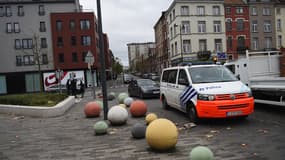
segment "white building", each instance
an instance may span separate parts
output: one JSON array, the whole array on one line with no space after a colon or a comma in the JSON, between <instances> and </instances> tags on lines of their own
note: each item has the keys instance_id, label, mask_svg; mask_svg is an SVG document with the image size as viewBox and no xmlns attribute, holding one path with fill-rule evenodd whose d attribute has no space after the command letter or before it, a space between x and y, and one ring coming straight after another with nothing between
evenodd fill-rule
<instances>
[{"instance_id":1,"label":"white building","mask_svg":"<svg viewBox=\"0 0 285 160\"><path fill-rule=\"evenodd\" d=\"M212 53L211 56L215 55L219 52L226 52L225 20L224 22L224 0L174 0L170 7L168 9L166 14L167 18L168 28L168 33L170 52L171 65L176 65L181 62L197 60L197 53L202 54L207 54Z\"/></svg>"},{"instance_id":2,"label":"white building","mask_svg":"<svg viewBox=\"0 0 285 160\"><path fill-rule=\"evenodd\" d=\"M275 12L276 17L275 15L276 20L275 18L276 26L275 24L276 28L276 48L279 49L282 47L285 47L285 21L284 17L285 13L285 2L281 2L280 4L276 5Z\"/></svg>"}]
</instances>

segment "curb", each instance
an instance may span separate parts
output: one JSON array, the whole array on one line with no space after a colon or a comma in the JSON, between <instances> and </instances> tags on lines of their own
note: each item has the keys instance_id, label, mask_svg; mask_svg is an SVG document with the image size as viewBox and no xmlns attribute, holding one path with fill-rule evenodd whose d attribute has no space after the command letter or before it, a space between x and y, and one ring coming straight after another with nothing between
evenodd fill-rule
<instances>
[{"instance_id":1,"label":"curb","mask_svg":"<svg viewBox=\"0 0 285 160\"><path fill-rule=\"evenodd\" d=\"M10 105L6 105L0 104L0 113L11 114L26 116L37 117L54 117L62 115L70 108L75 104L75 97L73 96L69 96L68 98L54 106L50 107L33 106L33 107L28 106Z\"/></svg>"}]
</instances>

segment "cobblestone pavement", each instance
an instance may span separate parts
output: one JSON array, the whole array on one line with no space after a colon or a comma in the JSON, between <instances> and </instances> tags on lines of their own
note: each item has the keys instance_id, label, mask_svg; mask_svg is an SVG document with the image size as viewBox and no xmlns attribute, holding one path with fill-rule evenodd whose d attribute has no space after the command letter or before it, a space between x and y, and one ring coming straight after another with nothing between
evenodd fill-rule
<instances>
[{"instance_id":1,"label":"cobblestone pavement","mask_svg":"<svg viewBox=\"0 0 285 160\"><path fill-rule=\"evenodd\" d=\"M131 137L131 129L132 125L138 122L144 123L144 118L135 118L129 117L127 124L123 126L110 126L107 135L98 136L94 136L93 125L98 121L103 119L103 114L98 118L85 118L83 110L85 104L93 99L91 93L87 92L86 97L79 102L62 116L53 118L37 118L12 115L0 114L0 160L80 160L121 159L140 160L159 159L163 160L174 159L186 160L191 149L199 145L207 146L213 151L216 160L285 160L285 141L284 130L285 119L283 110L278 111L274 111L264 108L256 109L255 113L243 121L239 120L207 120L192 128L182 129L183 125L188 123L188 119L183 113L173 110L162 110L159 99L148 99L144 101L148 104L148 112L154 112L160 117L167 118L173 121L180 128L178 142L175 149L165 152L157 152L150 149L145 139L136 140ZM120 86L108 90L118 93L122 91L126 91L126 87ZM109 101L109 107L117 104L117 100Z\"/></svg>"}]
</instances>

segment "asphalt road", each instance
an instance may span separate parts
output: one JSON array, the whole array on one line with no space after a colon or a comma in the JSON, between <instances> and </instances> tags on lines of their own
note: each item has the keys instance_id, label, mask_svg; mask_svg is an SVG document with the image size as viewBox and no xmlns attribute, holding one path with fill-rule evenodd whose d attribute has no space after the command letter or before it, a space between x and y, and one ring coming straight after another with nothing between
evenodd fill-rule
<instances>
[{"instance_id":1,"label":"asphalt road","mask_svg":"<svg viewBox=\"0 0 285 160\"><path fill-rule=\"evenodd\" d=\"M285 108L280 108L256 104L255 112L245 120L231 119L212 119L203 121L195 127L183 127L189 123L188 118L182 113L173 109L167 110L162 110L159 99L148 99L144 100L148 106L148 112L154 112L161 118L166 118L176 123L179 130L179 137L175 149L165 152L158 152L151 149L147 144L145 139L136 140L131 137L131 128L136 122L144 123L144 118L134 118L130 116L126 125L122 126L110 126L107 135L99 136L94 136L93 125L98 121L103 119L103 114L98 118L85 118L83 111L84 105L93 99L91 92L87 92L85 98L83 99L73 107L63 116L52 118L40 118L26 117L15 115L0 114L0 160L62 160L127 159L131 160L136 159L146 160L151 159L188 159L189 152L196 146L201 145L209 147L213 152L215 156L215 160L284 160L285 154ZM127 90L126 86L118 84L112 86L107 90L119 93ZM109 101L109 107L117 104L117 100Z\"/></svg>"}]
</instances>

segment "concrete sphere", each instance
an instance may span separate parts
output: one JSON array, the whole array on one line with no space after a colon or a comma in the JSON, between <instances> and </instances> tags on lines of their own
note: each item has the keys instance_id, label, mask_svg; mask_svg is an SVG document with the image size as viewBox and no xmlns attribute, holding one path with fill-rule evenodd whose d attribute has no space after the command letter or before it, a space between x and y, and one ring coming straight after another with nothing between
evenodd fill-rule
<instances>
[{"instance_id":1,"label":"concrete sphere","mask_svg":"<svg viewBox=\"0 0 285 160\"><path fill-rule=\"evenodd\" d=\"M128 118L128 114L127 110L123 107L119 106L113 106L108 112L107 117L111 124L114 125L121 125L125 124Z\"/></svg>"},{"instance_id":2,"label":"concrete sphere","mask_svg":"<svg viewBox=\"0 0 285 160\"><path fill-rule=\"evenodd\" d=\"M107 96L108 101L109 100L111 100L115 99L115 93L114 92L110 92Z\"/></svg>"},{"instance_id":3,"label":"concrete sphere","mask_svg":"<svg viewBox=\"0 0 285 160\"><path fill-rule=\"evenodd\" d=\"M145 116L145 115L147 111L147 106L144 101L140 100L135 100L137 101L133 101L131 104L130 108L130 112L133 117L138 117Z\"/></svg>"},{"instance_id":4,"label":"concrete sphere","mask_svg":"<svg viewBox=\"0 0 285 160\"><path fill-rule=\"evenodd\" d=\"M158 150L167 150L172 148L176 146L178 136L178 132L177 128L174 123L167 119L157 119L155 120L149 124L146 130L146 138L147 142L151 148Z\"/></svg>"},{"instance_id":5,"label":"concrete sphere","mask_svg":"<svg viewBox=\"0 0 285 160\"><path fill-rule=\"evenodd\" d=\"M132 128L131 131L133 138L140 139L145 137L146 127L146 126L140 123L136 123Z\"/></svg>"},{"instance_id":6,"label":"concrete sphere","mask_svg":"<svg viewBox=\"0 0 285 160\"><path fill-rule=\"evenodd\" d=\"M125 98L124 103L127 107L130 107L131 103L135 100L134 99L130 97L126 97L128 98Z\"/></svg>"},{"instance_id":7,"label":"concrete sphere","mask_svg":"<svg viewBox=\"0 0 285 160\"><path fill-rule=\"evenodd\" d=\"M158 118L156 114L152 113L151 113L147 114L147 116L145 118L146 124L150 124L150 123Z\"/></svg>"},{"instance_id":8,"label":"concrete sphere","mask_svg":"<svg viewBox=\"0 0 285 160\"><path fill-rule=\"evenodd\" d=\"M98 100L94 101L94 102L98 103L101 109L103 110L103 102L99 100Z\"/></svg>"},{"instance_id":9,"label":"concrete sphere","mask_svg":"<svg viewBox=\"0 0 285 160\"><path fill-rule=\"evenodd\" d=\"M126 108L127 108L125 104L119 104L119 106Z\"/></svg>"},{"instance_id":10,"label":"concrete sphere","mask_svg":"<svg viewBox=\"0 0 285 160\"><path fill-rule=\"evenodd\" d=\"M128 94L128 93L122 92L124 93L120 93L118 96L118 100L119 104L123 104L125 99L130 96Z\"/></svg>"},{"instance_id":11,"label":"concrete sphere","mask_svg":"<svg viewBox=\"0 0 285 160\"><path fill-rule=\"evenodd\" d=\"M100 116L101 108L99 104L95 102L89 102L85 105L84 112L87 118L88 117L96 117Z\"/></svg>"},{"instance_id":12,"label":"concrete sphere","mask_svg":"<svg viewBox=\"0 0 285 160\"><path fill-rule=\"evenodd\" d=\"M93 126L95 134L95 135L99 135L106 134L107 133L108 125L105 121L99 121L97 122L96 122L94 126Z\"/></svg>"},{"instance_id":13,"label":"concrete sphere","mask_svg":"<svg viewBox=\"0 0 285 160\"><path fill-rule=\"evenodd\" d=\"M213 160L214 158L212 151L207 147L203 146L200 146L193 148L189 155L189 159L192 160Z\"/></svg>"}]
</instances>

